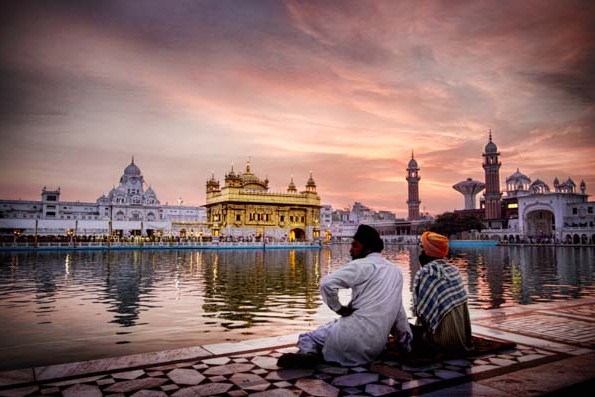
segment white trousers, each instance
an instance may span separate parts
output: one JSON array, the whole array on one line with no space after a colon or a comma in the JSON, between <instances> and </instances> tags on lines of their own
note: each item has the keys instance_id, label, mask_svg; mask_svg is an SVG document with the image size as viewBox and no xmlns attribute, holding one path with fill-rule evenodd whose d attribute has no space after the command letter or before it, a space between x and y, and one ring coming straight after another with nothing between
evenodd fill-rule
<instances>
[{"instance_id":1,"label":"white trousers","mask_svg":"<svg viewBox=\"0 0 595 397\"><path fill-rule=\"evenodd\" d=\"M312 331L305 333L299 335L297 344L300 353L310 353L321 354L322 347L323 347L327 337L329 335L330 331L337 321L337 319L319 327Z\"/></svg>"}]
</instances>

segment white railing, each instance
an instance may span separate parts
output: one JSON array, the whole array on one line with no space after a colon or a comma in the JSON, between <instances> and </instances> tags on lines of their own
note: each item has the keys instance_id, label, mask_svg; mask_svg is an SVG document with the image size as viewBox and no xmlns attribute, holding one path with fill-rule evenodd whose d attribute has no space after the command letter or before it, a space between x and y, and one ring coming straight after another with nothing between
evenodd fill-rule
<instances>
[{"instance_id":1,"label":"white railing","mask_svg":"<svg viewBox=\"0 0 595 397\"><path fill-rule=\"evenodd\" d=\"M268 247L272 248L281 247L302 247L307 246L318 247L321 245L317 242L220 242L204 242L194 241L164 242L146 241L138 242L119 241L105 242L85 242L76 241L72 242L0 242L0 248L9 249L22 248L26 249L45 248L84 249L133 248L236 248L264 248Z\"/></svg>"}]
</instances>

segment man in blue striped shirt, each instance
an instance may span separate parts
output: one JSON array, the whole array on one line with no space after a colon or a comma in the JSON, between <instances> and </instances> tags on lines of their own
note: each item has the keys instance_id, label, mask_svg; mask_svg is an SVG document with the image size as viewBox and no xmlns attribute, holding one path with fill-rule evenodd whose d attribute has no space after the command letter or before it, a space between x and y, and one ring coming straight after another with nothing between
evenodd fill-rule
<instances>
[{"instance_id":1,"label":"man in blue striped shirt","mask_svg":"<svg viewBox=\"0 0 595 397\"><path fill-rule=\"evenodd\" d=\"M422 249L419 259L422 266L415 276L413 284L413 313L418 317L413 330L414 337L413 346L413 353L418 352L427 353L464 354L473 350L471 326L465 286L458 269L444 260L448 253L448 238L437 233L426 231L421 236Z\"/></svg>"}]
</instances>

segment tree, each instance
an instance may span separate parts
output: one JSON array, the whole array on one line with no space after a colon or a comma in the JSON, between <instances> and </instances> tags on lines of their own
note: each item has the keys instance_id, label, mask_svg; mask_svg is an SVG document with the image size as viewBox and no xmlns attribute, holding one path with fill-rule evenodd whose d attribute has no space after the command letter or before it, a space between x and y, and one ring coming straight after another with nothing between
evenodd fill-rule
<instances>
[{"instance_id":1,"label":"tree","mask_svg":"<svg viewBox=\"0 0 595 397\"><path fill-rule=\"evenodd\" d=\"M474 230L481 231L483 224L482 220L473 214L458 212L446 212L436 217L435 221L430 230L448 236L454 235L466 231Z\"/></svg>"}]
</instances>

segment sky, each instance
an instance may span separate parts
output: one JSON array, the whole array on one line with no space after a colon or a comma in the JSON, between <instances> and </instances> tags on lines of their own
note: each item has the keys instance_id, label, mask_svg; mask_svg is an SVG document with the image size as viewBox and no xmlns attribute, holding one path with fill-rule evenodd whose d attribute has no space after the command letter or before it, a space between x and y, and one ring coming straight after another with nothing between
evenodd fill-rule
<instances>
[{"instance_id":1,"label":"sky","mask_svg":"<svg viewBox=\"0 0 595 397\"><path fill-rule=\"evenodd\" d=\"M244 170L248 159L256 176L269 179L270 191L284 192L292 177L300 191L312 172L322 201L336 209L350 207L356 200L373 209L393 211L400 217L407 217L406 165L413 154L419 166L421 210L434 215L464 207L464 197L451 186L468 178L485 182L481 159L490 131L501 155L500 181L504 191L506 177L518 170L553 187L553 178L587 183L587 194L595 192L595 1L281 1L254 0L98 1L1 1L0 16L0 199L39 200L42 187L61 189L61 201L94 201L115 186L132 157L161 203L205 204L205 182L212 174L222 182L229 169Z\"/></svg>"}]
</instances>

